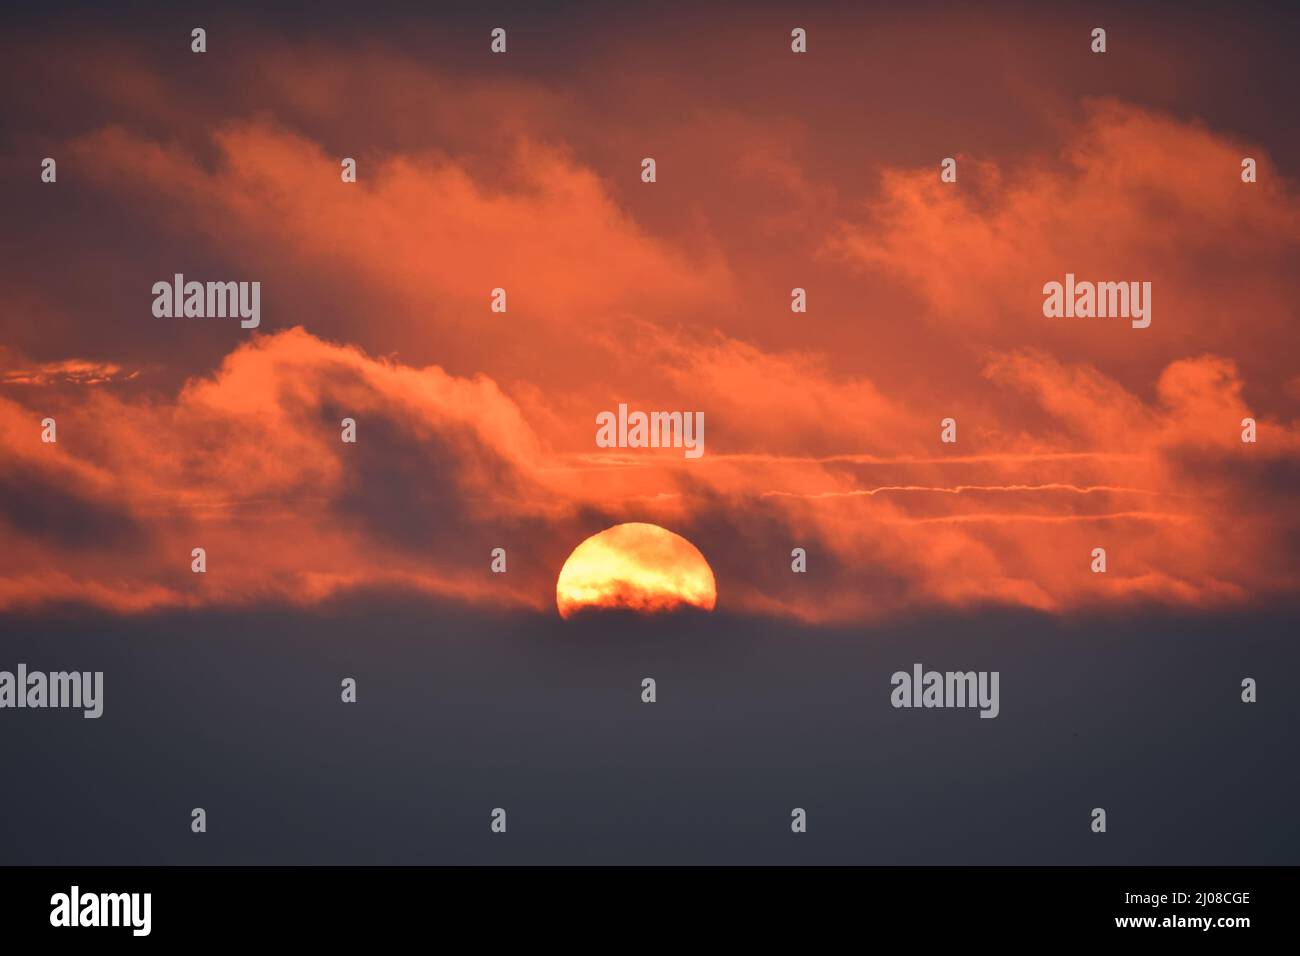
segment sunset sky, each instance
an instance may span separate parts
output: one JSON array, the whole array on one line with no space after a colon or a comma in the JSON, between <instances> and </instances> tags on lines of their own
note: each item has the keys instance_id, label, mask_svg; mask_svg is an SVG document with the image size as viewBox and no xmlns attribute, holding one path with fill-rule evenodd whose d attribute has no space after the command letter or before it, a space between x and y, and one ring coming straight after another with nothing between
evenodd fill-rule
<instances>
[{"instance_id":1,"label":"sunset sky","mask_svg":"<svg viewBox=\"0 0 1300 956\"><path fill-rule=\"evenodd\" d=\"M567 550L601 527L630 519L663 523L698 545L716 569L722 606L813 620L860 620L922 607L1003 604L1053 610L1116 602L1228 605L1274 599L1296 585L1296 307L1300 221L1290 130L1263 99L1269 28L1254 23L1265 59L1156 18L1109 14L1110 52L1089 52L1090 21L1073 16L831 12L808 18L809 54L789 52L789 12L761 7L741 22L666 8L645 19L613 16L601 24L515 12L505 57L486 52L494 12L456 18L446 30L404 14L375 31L208 16L209 53L190 54L185 12L126 27L86 15L51 39L52 23L21 24L3 40L6 87L4 314L0 396L6 546L0 553L0 607L82 601L121 611L267 600L297 604L356 587L397 585L465 601L545 606ZM705 412L704 457L596 449L594 415L615 405ZM179 272L192 279L261 281L262 324L153 317L150 286ZM1043 318L1041 286L1070 272L1082 279L1151 281L1154 322ZM505 579L487 574L487 552L500 545L513 559ZM196 544L208 549L212 572L196 581L187 558ZM793 546L808 549L810 573L789 574ZM358 445L339 442L338 419L358 420ZM958 183L939 183L942 157L958 159ZM58 420L58 446L39 442L44 416ZM358 159L358 184L340 182L341 157ZM57 158L57 184L39 182L40 158ZM508 290L508 314L488 311L493 287ZM1245 415L1259 420L1258 444L1239 441ZM939 443L939 422L957 419L958 443ZM790 312L791 288L807 288L808 313ZM1109 553L1106 576L1088 571L1095 546ZM1258 160L1259 182L1240 182L1243 156ZM642 157L656 158L658 182L640 182Z\"/></svg>"},{"instance_id":2,"label":"sunset sky","mask_svg":"<svg viewBox=\"0 0 1300 956\"><path fill-rule=\"evenodd\" d=\"M476 613L556 616L556 577L585 538L623 521L659 524L699 548L716 578L717 613L789 627L905 627L940 616L1041 614L1067 628L1077 615L1289 614L1300 574L1300 368L1300 133L1293 114L1295 10L1264 5L1101 5L822 4L472 5L435 15L426 4L321 3L264 11L142 4L119 13L90 4L11 14L0 40L5 106L0 124L0 610L34 634L72 608L117 629L179 613L202 631L391 596ZM596 415L619 407L705 413L705 453L596 447ZM151 286L180 272L188 280L261 282L261 323L153 316ZM1153 321L1043 317L1043 286L1070 273L1086 281L1150 281ZM488 52L495 26L508 29L508 53ZM808 54L790 52L791 28L807 29ZM942 158L957 159L957 183L939 182ZM1108 52L1091 53L1089 32L1106 27ZM207 573L191 574L191 548L207 550ZM340 182L342 158L357 159L358 182ZM207 53L189 51L194 26L207 29ZM508 290L508 313L489 311L495 287ZM340 442L341 418L357 421L357 443ZM488 569L496 547L509 553L508 574ZM57 159L57 183L40 181L42 158ZM790 572L794 547L806 549L808 573ZM1242 443L1242 418L1258 421L1258 442ZM793 288L807 289L807 313L790 311ZM1089 571L1095 547L1107 549L1107 573ZM1258 182L1242 183L1242 158L1257 160ZM40 441L44 418L57 419L57 444ZM946 417L957 419L957 443L939 441ZM642 158L656 160L657 182L641 182Z\"/></svg>"}]
</instances>

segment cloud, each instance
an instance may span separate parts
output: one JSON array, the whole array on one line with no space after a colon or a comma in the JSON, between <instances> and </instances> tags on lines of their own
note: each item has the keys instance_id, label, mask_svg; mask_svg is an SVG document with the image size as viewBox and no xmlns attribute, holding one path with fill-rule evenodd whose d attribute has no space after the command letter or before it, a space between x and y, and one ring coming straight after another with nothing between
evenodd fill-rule
<instances>
[{"instance_id":1,"label":"cloud","mask_svg":"<svg viewBox=\"0 0 1300 956\"><path fill-rule=\"evenodd\" d=\"M20 467L5 471L10 502L27 502L20 511L6 510L5 591L9 604L72 600L106 601L113 607L320 600L342 588L394 585L467 598L499 598L511 588L487 588L486 563L464 560L473 541L431 538L426 549L414 547L409 533L452 513L464 524L489 530L499 507L517 520L547 508L521 493L537 453L536 441L513 405L489 381L454 379L436 368L416 369L384 363L294 330L253 341L231 354L213 377L191 381L171 401L129 400L105 393L58 414L58 444L40 443L37 412L7 400L0 409L7 444L20 454ZM344 415L358 420L359 443L342 443L340 423ZM192 575L189 565L192 547L206 548L208 573ZM401 482L375 486L375 478L399 467ZM362 509L356 503L367 490L380 492ZM129 541L125 529L140 529Z\"/></svg>"},{"instance_id":2,"label":"cloud","mask_svg":"<svg viewBox=\"0 0 1300 956\"><path fill-rule=\"evenodd\" d=\"M872 131L873 153L831 107L750 109L752 74L735 80L749 99L705 98L682 111L690 81L650 72L574 97L601 57L555 83L455 66L439 72L380 48L343 51L323 40L308 48L259 44L227 91L195 78L173 88L158 70L102 47L56 87L68 110L89 85L84 115L27 140L60 155L59 191L19 195L15 217L33 237L0 267L7 351L0 354L1 608L84 600L128 613L163 606L317 602L360 589L400 588L477 603L551 609L559 566L578 541L619 521L655 521L695 542L717 572L720 607L813 620L865 620L927 608L1006 604L1056 611L1135 602L1204 606L1285 599L1296 585L1294 310L1300 210L1294 189L1260 146L1150 107L1098 99L1042 137L1006 119L1003 151L959 153L959 184L939 183L936 162L902 162L879 151L913 141L918 110ZM193 278L263 281L263 327L249 337L233 323L152 318L148 288L180 270ZM617 406L705 412L705 457L597 449L593 416ZM1041 287L1064 276L1153 282L1153 326L1043 318ZM660 159L661 181L648 187L635 174L644 154ZM59 444L40 444L38 422L58 418ZM359 158L360 182L339 181L342 156ZM1260 161L1260 182L1240 183L1243 155ZM791 287L808 288L809 312L789 312ZM509 572L489 573L491 548L507 548ZM791 548L808 549L808 574L790 573ZM940 420L958 419L958 444L939 442ZM1260 442L1240 442L1241 419L1258 419ZM358 444L339 441L341 418L357 419ZM207 548L208 573L190 573L190 550ZM1090 573L1092 548L1108 549L1108 573ZM509 312L488 311L495 287L507 289ZM790 101L810 89L790 73Z\"/></svg>"},{"instance_id":3,"label":"cloud","mask_svg":"<svg viewBox=\"0 0 1300 956\"><path fill-rule=\"evenodd\" d=\"M104 391L60 414L58 445L40 444L37 412L10 400L0 406L0 425L19 458L3 475L12 507L0 515L8 542L0 567L4 606L79 600L125 610L171 605L317 602L350 590L398 587L465 600L543 609L553 602L555 577L569 549L588 534L627 519L659 522L697 544L716 569L722 607L820 620L871 619L919 606L1022 605L1051 610L1137 600L1213 605L1283 592L1292 585L1294 519L1278 512L1284 488L1265 498L1231 498L1235 489L1279 481L1264 461L1294 473L1300 443L1293 425L1262 420L1269 452L1237 440L1241 382L1230 364L1211 358L1171 364L1148 404L1090 369L1064 367L1048 356L1022 352L991 361L988 373L1044 407L1062 428L1056 446L1010 441L984 455L828 458L719 452L696 461L559 453L533 428L529 414L490 381L377 359L295 329L254 339L229 355L216 374L189 382L171 400L125 399ZM1089 572L1091 549L1101 545L1111 557L1107 575ZM188 569L193 546L207 549L208 573L196 576ZM493 546L512 556L505 576L487 570ZM808 550L808 574L789 572L792 547ZM340 441L342 417L357 420L357 443ZM868 394L864 385L840 383L841 397ZM1119 447L1107 440L1122 424L1127 437ZM710 368L729 368L721 356L702 359ZM836 383L822 382L833 405ZM744 348L732 360L754 360Z\"/></svg>"},{"instance_id":4,"label":"cloud","mask_svg":"<svg viewBox=\"0 0 1300 956\"><path fill-rule=\"evenodd\" d=\"M514 355L563 343L580 359L589 358L588 331L628 314L717 306L732 282L721 258L693 259L645 233L612 201L600 180L561 149L526 140L516 141L499 177L436 151L392 155L361 164L357 184L340 182L340 157L327 154L320 145L266 121L231 122L213 135L214 169L183 148L112 127L79 139L73 148L102 187L127 194L162 228L177 235L197 235L244 274L259 276L267 293L262 318L272 329L297 324L310 303L329 304L312 328L325 334L346 333L363 344L418 357L438 353L442 362L466 369L492 369L503 352ZM497 287L506 291L508 314L493 313L488 308ZM571 369L552 360L541 371L561 382Z\"/></svg>"},{"instance_id":5,"label":"cloud","mask_svg":"<svg viewBox=\"0 0 1300 956\"><path fill-rule=\"evenodd\" d=\"M885 170L880 195L863 206L864 218L843 220L825 244L825 254L856 267L902 279L924 298L927 321L955 340L1002 348L1030 346L1109 366L1133 383L1149 377L1172 355L1208 352L1237 357L1257 377L1273 382L1290 373L1280 351L1255 348L1262 341L1296 343L1291 316L1300 280L1286 264L1300 254L1300 197L1261 149L1162 114L1113 100L1093 100L1079 124L1062 128L1059 148L1020 155L1011 163L960 157L958 184L942 184L935 168ZM1150 329L1133 330L1126 323L1095 319L1044 319L1041 309L1045 282L1062 280L1067 271L1087 281L1151 281L1154 317ZM1243 156L1259 162L1259 182L1245 185L1240 177Z\"/></svg>"},{"instance_id":6,"label":"cloud","mask_svg":"<svg viewBox=\"0 0 1300 956\"><path fill-rule=\"evenodd\" d=\"M8 349L0 347L0 385L50 386L63 384L72 385L98 385L132 378L139 374L137 370L127 371L115 363L73 359L45 362L23 362Z\"/></svg>"}]
</instances>

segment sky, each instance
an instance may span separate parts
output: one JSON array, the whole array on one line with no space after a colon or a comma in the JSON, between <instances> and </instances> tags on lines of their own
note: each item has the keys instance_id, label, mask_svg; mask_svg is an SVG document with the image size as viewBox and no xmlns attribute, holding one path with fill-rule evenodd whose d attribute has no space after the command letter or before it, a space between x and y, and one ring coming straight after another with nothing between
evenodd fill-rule
<instances>
[{"instance_id":1,"label":"sky","mask_svg":"<svg viewBox=\"0 0 1300 956\"><path fill-rule=\"evenodd\" d=\"M140 5L65 4L8 14L0 39L0 203L0 614L11 650L66 663L108 659L133 692L98 732L115 741L101 757L92 730L45 720L0 746L37 763L69 748L86 760L115 760L135 742L169 766L102 767L107 806L125 820L223 779L250 828L230 835L230 861L328 859L321 841L288 839L250 806L259 760L281 767L275 819L322 775L370 777L376 791L330 798L381 819L420 752L413 730L433 718L442 755L476 821L491 781L554 813L580 799L574 772L662 837L660 813L685 818L700 792L745 808L761 792L787 813L784 782L802 766L831 815L873 802L877 784L918 829L872 858L877 823L840 821L862 840L820 844L821 862L1099 861L1055 823L1056 805L1088 802L1086 776L1143 808L1150 841L1122 844L1121 861L1185 860L1198 813L1253 820L1211 827L1208 848L1225 862L1296 861L1296 831L1277 836L1297 774L1276 764L1294 708L1278 699L1246 717L1236 688L1254 668L1291 684L1300 531L1297 330L1300 140L1291 115L1297 12L1282 5L785 5L410 4ZM567 555L588 536L623 521L660 524L700 549L718 583L712 616L585 626L558 619L555 582ZM1042 694L1077 674L1076 697L1033 697L960 731L887 708L885 677L931 648L958 666L977 659ZM704 413L705 453L597 447L595 416L618 407ZM261 324L153 315L153 283L186 279L261 282ZM1044 317L1044 283L1150 281L1151 326L1116 319ZM1171 779L1202 785L1194 742L1175 738L1191 706L1218 722L1203 757L1276 780L1271 796L1222 789L1157 821ZM278 764L349 669L363 672L359 725L330 709L341 764L314 749L295 770ZM62 859L201 861L136 821L137 844L98 828L56 851ZM763 861L787 852L686 829L655 860ZM686 683L671 725L648 728L636 694L644 663ZM511 701L565 740L545 768L525 766ZM1013 837L960 823L1029 804L1037 824ZM51 825L77 811L35 784L21 805ZM587 850L541 841L518 860L605 859L595 838ZM627 773L583 715L625 732ZM993 768L972 808L962 752ZM375 854L414 862L396 830ZM46 831L36 826L17 845L40 861ZM353 737L360 729L396 746L374 756ZM445 784L424 766L408 782L419 793ZM1141 710L1091 714L1137 692ZM452 859L490 852L446 836ZM256 728L287 714L289 723L260 744ZM172 762L198 736L192 774ZM227 709L249 681L252 714ZM790 52L792 28L807 30L807 54ZM193 27L207 29L207 53L190 52ZM506 54L488 50L496 26L508 30ZM430 686L405 673L417 663L435 668ZM508 573L490 571L492 549L506 549ZM357 422L356 444L339 441L343 417ZM791 573L791 549L806 550L807 573ZM1107 29L1107 52L1089 50L1095 26ZM41 182L42 158L57 160L57 182ZM205 548L207 572L191 573L192 548ZM508 311L490 311L493 288L507 290ZM341 182L342 158L356 159L357 182ZM956 159L957 182L940 181L943 158ZM667 777L633 778L646 760Z\"/></svg>"}]
</instances>

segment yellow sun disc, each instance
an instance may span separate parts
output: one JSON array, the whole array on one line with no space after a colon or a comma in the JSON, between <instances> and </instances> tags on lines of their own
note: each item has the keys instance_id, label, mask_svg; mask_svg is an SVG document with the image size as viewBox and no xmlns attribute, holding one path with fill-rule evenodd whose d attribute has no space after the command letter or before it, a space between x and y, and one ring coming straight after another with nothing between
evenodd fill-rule
<instances>
[{"instance_id":1,"label":"yellow sun disc","mask_svg":"<svg viewBox=\"0 0 1300 956\"><path fill-rule=\"evenodd\" d=\"M574 549L561 570L556 587L557 606L561 617L568 618L581 608L623 608L645 613L667 611L689 606L711 611L716 603L716 583L712 570L699 550L685 538L656 525L645 523L626 523L612 527L586 539Z\"/></svg>"}]
</instances>

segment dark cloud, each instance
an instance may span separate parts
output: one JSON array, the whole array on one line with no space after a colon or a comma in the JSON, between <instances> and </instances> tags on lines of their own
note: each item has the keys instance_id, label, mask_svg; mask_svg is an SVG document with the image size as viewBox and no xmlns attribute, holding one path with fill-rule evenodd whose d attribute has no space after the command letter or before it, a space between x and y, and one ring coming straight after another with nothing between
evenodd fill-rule
<instances>
[{"instance_id":1,"label":"dark cloud","mask_svg":"<svg viewBox=\"0 0 1300 956\"><path fill-rule=\"evenodd\" d=\"M53 545L77 551L94 550L132 549L147 540L147 533L121 501L104 500L83 496L67 478L56 477L48 471L18 462L0 465L0 518L13 532Z\"/></svg>"},{"instance_id":2,"label":"dark cloud","mask_svg":"<svg viewBox=\"0 0 1300 956\"><path fill-rule=\"evenodd\" d=\"M462 558L464 545L477 530L494 521L494 495L507 500L517 493L522 479L512 464L479 440L473 428L452 425L438 431L412 435L410 423L372 413L357 425L364 433L364 445L346 457L346 476L331 505L340 518L358 520L368 532L406 549L454 560Z\"/></svg>"},{"instance_id":3,"label":"dark cloud","mask_svg":"<svg viewBox=\"0 0 1300 956\"><path fill-rule=\"evenodd\" d=\"M8 862L49 864L406 863L1275 864L1293 862L1300 848L1289 820L1300 791L1289 733L1300 714L1295 614L1051 618L1022 612L926 616L880 628L827 629L722 613L634 619L608 614L563 623L553 615L486 613L377 594L306 613L277 610L65 619L1 618L7 665L105 671L105 712L97 722L60 712L6 712L16 732L0 735L0 762L24 770L8 782L0 830ZM1001 714L991 721L965 710L904 711L889 707L890 674L918 662L936 669L999 669ZM207 839L189 833L189 810L199 805L210 815ZM1087 829L1093 806L1108 810L1109 832L1100 838ZM508 839L488 833L492 808L508 809ZM808 809L807 839L788 832L792 807ZM1259 704L1239 702L1242 676L1260 680ZM338 699L344 675L359 682L355 706ZM641 703L641 679L656 678L658 702Z\"/></svg>"}]
</instances>

